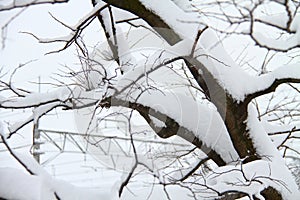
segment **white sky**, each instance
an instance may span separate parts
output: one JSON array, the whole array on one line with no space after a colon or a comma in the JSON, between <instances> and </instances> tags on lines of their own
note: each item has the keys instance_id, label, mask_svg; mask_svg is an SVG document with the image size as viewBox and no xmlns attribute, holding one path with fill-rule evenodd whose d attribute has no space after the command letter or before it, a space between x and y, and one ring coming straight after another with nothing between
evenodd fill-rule
<instances>
[{"instance_id":1,"label":"white sky","mask_svg":"<svg viewBox=\"0 0 300 200\"><path fill-rule=\"evenodd\" d=\"M39 44L38 41L29 35L21 33L22 31L34 33L36 36L49 38L66 35L70 32L50 16L49 12L59 19L67 24L72 25L76 23L83 16L90 11L91 7L90 1L71 1L67 4L49 5L40 5L29 8L9 24L7 31L7 38L5 42L5 48L0 50L0 67L3 67L5 73L7 70L10 73L20 64L33 60L36 60L18 71L13 81L17 86L29 88L33 91L38 91L38 86L29 82L38 82L39 75L42 82L54 81L50 79L54 72L58 72L58 69L63 69L62 65L66 65L71 66L79 62L77 58L75 49L73 46L66 50L57 54L43 55L46 53L60 48L65 44ZM94 187L96 182L100 182L104 175L103 173L95 172L90 166L101 168L101 165L95 163L91 157L77 154L62 154L55 160L45 167L49 173L78 185ZM63 113L58 119L57 115L48 116L46 120L40 120L40 128L47 129L77 131L74 121L72 112ZM32 144L32 124L25 127L20 133L15 135L9 142L14 147ZM23 119L31 113L24 113L20 111L21 114L14 113L12 114L8 111L0 110L0 120L3 121ZM88 44L93 44L94 41L99 41L101 36L96 33L100 31L100 25L95 21L86 33L95 35L92 37L85 37ZM0 165L7 167L11 166L21 168L7 153L1 153L5 148L1 144L0 154ZM0 12L0 26L3 26L16 12ZM46 92L50 87L42 84L41 91ZM20 150L24 153L29 153L29 146ZM103 182L109 187L113 182L110 181ZM49 157L55 154L49 152ZM112 175L106 173L104 177ZM78 178L73 178L76 173Z\"/></svg>"},{"instance_id":2,"label":"white sky","mask_svg":"<svg viewBox=\"0 0 300 200\"><path fill-rule=\"evenodd\" d=\"M60 53L44 56L45 53L58 49L64 45L62 44L39 44L36 39L29 35L21 33L23 31L32 33L42 38L50 38L59 36L63 36L69 33L69 30L57 22L50 16L49 12L59 19L67 24L72 25L76 23L78 19L88 12L91 7L89 1L71 1L67 4L59 4L54 6L50 5L40 5L29 8L13 21L8 27L6 45L5 49L2 49L0 55L1 63L1 67L5 67L7 69L11 69L17 66L21 63L25 63L31 60L37 60L29 65L16 76L17 81L37 80L38 76L41 75L42 79L52 73L65 64L79 63L74 54L74 48L72 47L68 50ZM0 14L1 25L5 23L11 17L10 13L4 13L6 12ZM89 39L94 37L85 37Z\"/></svg>"}]
</instances>

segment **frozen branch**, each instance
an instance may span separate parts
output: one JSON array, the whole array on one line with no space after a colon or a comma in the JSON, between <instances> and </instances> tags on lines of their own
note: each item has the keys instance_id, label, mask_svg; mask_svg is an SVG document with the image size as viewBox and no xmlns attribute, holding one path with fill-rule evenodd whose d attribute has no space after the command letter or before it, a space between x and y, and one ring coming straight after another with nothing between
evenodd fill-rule
<instances>
[{"instance_id":1,"label":"frozen branch","mask_svg":"<svg viewBox=\"0 0 300 200\"><path fill-rule=\"evenodd\" d=\"M222 166L226 164L224 160L216 151L211 148L206 146L197 136L186 128L181 126L173 119L166 115L147 106L145 106L139 103L135 103L123 101L124 100L113 98L115 99L107 99L103 102L106 102L105 106L124 106L138 111L144 118L148 123L151 128L156 132L156 134L162 138L168 138L172 136L176 135L190 142L200 149L206 154L215 162L219 165ZM150 117L151 116L157 118L157 119L165 122L166 127L157 127Z\"/></svg>"},{"instance_id":2,"label":"frozen branch","mask_svg":"<svg viewBox=\"0 0 300 200\"><path fill-rule=\"evenodd\" d=\"M285 66L280 67L272 72L270 72L264 75L257 78L257 83L260 83L259 87L254 91L252 93L246 94L245 102L249 102L255 98L275 91L278 86L285 83L300 83L300 75L299 64L297 63Z\"/></svg>"}]
</instances>

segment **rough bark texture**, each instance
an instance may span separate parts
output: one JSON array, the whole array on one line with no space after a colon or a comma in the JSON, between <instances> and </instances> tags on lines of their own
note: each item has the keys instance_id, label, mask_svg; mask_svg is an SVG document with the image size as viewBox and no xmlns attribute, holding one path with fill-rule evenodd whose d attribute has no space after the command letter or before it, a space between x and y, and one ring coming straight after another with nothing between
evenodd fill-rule
<instances>
[{"instance_id":1,"label":"rough bark texture","mask_svg":"<svg viewBox=\"0 0 300 200\"><path fill-rule=\"evenodd\" d=\"M252 139L249 136L249 131L247 127L246 121L248 116L247 108L247 104L243 103L238 103L231 98L232 97L227 97L226 105L226 111L225 124L230 134L231 139L234 146L240 157L241 158L246 159L242 162L246 163L255 160L259 159L259 157L256 153L256 149L254 148Z\"/></svg>"},{"instance_id":2,"label":"rough bark texture","mask_svg":"<svg viewBox=\"0 0 300 200\"><path fill-rule=\"evenodd\" d=\"M281 200L283 199L282 196L277 190L272 187L269 187L267 188L261 192L262 196L267 200Z\"/></svg>"}]
</instances>

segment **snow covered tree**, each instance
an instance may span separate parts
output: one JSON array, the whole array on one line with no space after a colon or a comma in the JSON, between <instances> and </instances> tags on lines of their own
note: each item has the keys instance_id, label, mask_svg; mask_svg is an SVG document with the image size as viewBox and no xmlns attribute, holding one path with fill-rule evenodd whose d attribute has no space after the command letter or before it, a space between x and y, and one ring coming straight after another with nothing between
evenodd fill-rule
<instances>
[{"instance_id":1,"label":"snow covered tree","mask_svg":"<svg viewBox=\"0 0 300 200\"><path fill-rule=\"evenodd\" d=\"M15 87L11 81L1 81L2 96L0 100L0 108L5 109L16 109L33 108L32 116L8 127L9 132L2 131L2 142L9 148L7 141L24 126L33 122L55 109L79 111L86 108L92 108L92 119L97 115L107 118L114 116L124 116L128 121L128 128L133 162L128 164L118 188L118 195L122 198L122 193L141 168L148 171L154 178L153 184L161 184L168 199L175 198L168 192L168 188L176 185L184 189L195 199L208 198L234 199L242 197L253 199L296 199L300 197L300 193L295 179L285 163L284 157L287 151L299 152L289 145L289 141L297 138L299 133L300 99L299 93L300 73L300 15L299 10L300 2L296 0L246 0L240 1L190 0L91 0L93 8L72 27L53 17L71 32L66 36L54 38L42 38L33 33L27 33L35 38L41 43L64 43L63 48L48 53L59 53L73 45L77 47L82 69L70 66L57 89L48 93L34 93L25 88ZM171 138L188 146L168 148L164 153L157 151L149 161L136 145L136 133L132 130L131 123L135 120L134 113L138 113L162 142ZM89 49L85 44L82 35L94 20L98 22L106 38L106 42ZM15 1L0 6L1 12L47 3L65 3L69 1ZM88 144L100 149L102 142L88 140L88 133L94 128L90 122L86 131ZM54 193L58 200L64 198L56 189ZM40 174L33 171L20 159L31 174Z\"/></svg>"}]
</instances>

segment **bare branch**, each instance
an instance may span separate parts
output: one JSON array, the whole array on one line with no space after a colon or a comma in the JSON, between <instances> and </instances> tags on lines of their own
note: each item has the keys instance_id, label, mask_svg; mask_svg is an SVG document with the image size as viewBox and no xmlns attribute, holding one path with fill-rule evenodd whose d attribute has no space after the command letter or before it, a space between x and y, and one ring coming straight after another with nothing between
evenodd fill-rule
<instances>
[{"instance_id":1,"label":"bare branch","mask_svg":"<svg viewBox=\"0 0 300 200\"><path fill-rule=\"evenodd\" d=\"M74 43L78 44L78 38L79 40L81 34L85 28L89 26L96 17L98 12L100 12L106 8L108 7L108 5L100 6L100 3L99 6L97 6L86 16L82 19L74 26L69 26L65 24L59 20L55 18L54 19L67 28L72 30L72 31L69 35L62 37L48 39L46 38L40 38L32 33L26 32L21 32L23 33L31 35L41 43L50 43L61 42L65 43L64 47L58 50L52 51L45 54L57 53L62 51L66 49ZM79 45L80 50L82 46Z\"/></svg>"}]
</instances>

